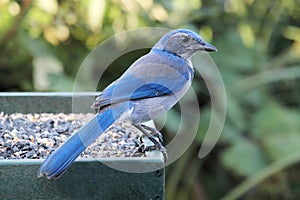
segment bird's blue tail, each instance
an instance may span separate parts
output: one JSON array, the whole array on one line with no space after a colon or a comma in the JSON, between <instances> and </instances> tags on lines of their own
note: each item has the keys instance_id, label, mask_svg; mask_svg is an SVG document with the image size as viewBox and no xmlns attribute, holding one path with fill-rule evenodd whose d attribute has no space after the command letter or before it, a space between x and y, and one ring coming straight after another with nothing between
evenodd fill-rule
<instances>
[{"instance_id":1,"label":"bird's blue tail","mask_svg":"<svg viewBox=\"0 0 300 200\"><path fill-rule=\"evenodd\" d=\"M52 153L48 157L41 166L38 171L38 177L46 176L49 179L54 179L59 178L61 174L63 174L74 161L86 148L88 146L100 135L114 122L116 118L119 118L121 114L120 110L117 112L113 112L112 109L108 109L101 113L96 115L84 126L80 129L73 135L61 146Z\"/></svg>"}]
</instances>

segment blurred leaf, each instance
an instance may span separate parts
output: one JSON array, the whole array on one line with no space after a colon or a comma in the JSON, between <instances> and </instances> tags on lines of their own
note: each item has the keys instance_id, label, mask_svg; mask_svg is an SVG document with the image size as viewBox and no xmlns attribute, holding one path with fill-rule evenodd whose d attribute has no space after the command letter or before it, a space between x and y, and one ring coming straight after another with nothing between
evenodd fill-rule
<instances>
[{"instance_id":1,"label":"blurred leaf","mask_svg":"<svg viewBox=\"0 0 300 200\"><path fill-rule=\"evenodd\" d=\"M240 142L240 141L244 139L243 138L240 133L236 128L237 127L227 124L226 123L226 127L225 125L221 135L220 140L221 142L229 144L232 144Z\"/></svg>"},{"instance_id":2,"label":"blurred leaf","mask_svg":"<svg viewBox=\"0 0 300 200\"><path fill-rule=\"evenodd\" d=\"M222 161L224 165L225 166L230 169L236 173L240 175L246 176L250 176L254 174L264 167L267 163L265 158L261 155L263 155L261 151L258 146L245 140L241 140L240 142L236 143L225 150L222 155Z\"/></svg>"},{"instance_id":3,"label":"blurred leaf","mask_svg":"<svg viewBox=\"0 0 300 200\"><path fill-rule=\"evenodd\" d=\"M263 140L263 145L266 153L271 160L277 160L293 154L300 151L300 144L299 146L300 138L300 130L297 131L299 132L288 132L288 134L284 134L287 132L280 134L278 133L277 135L275 134L271 136L271 135L266 136Z\"/></svg>"},{"instance_id":4,"label":"blurred leaf","mask_svg":"<svg viewBox=\"0 0 300 200\"><path fill-rule=\"evenodd\" d=\"M253 64L257 61L253 59L254 53L253 49L249 49L244 46L241 40L240 36L237 32L232 30L222 37L222 39L218 39L216 45L218 49L221 53L214 55L215 60L217 63L217 65L228 70L244 71L248 71L252 69L255 65Z\"/></svg>"},{"instance_id":5,"label":"blurred leaf","mask_svg":"<svg viewBox=\"0 0 300 200\"><path fill-rule=\"evenodd\" d=\"M53 74L51 73L47 76L49 77L50 85L49 89L53 91L59 91L63 92L68 91L72 91L73 89L74 84L73 79L64 74Z\"/></svg>"},{"instance_id":6,"label":"blurred leaf","mask_svg":"<svg viewBox=\"0 0 300 200\"><path fill-rule=\"evenodd\" d=\"M269 104L266 104L258 113L254 119L252 127L253 127L251 134L252 134L261 141L264 148L267 154L270 158L272 160L278 159L294 153L300 151L300 144L299 146L300 138L300 113L295 110L291 110L283 107L278 104L273 102L270 100Z\"/></svg>"},{"instance_id":7,"label":"blurred leaf","mask_svg":"<svg viewBox=\"0 0 300 200\"><path fill-rule=\"evenodd\" d=\"M3 2L3 5L1 5L2 3L0 2L0 19L1 17L0 24L0 43L2 39L6 34L8 30L9 32L9 30L13 23L15 18L9 11L8 6L9 8L9 2Z\"/></svg>"},{"instance_id":8,"label":"blurred leaf","mask_svg":"<svg viewBox=\"0 0 300 200\"><path fill-rule=\"evenodd\" d=\"M264 103L265 96L265 92L261 89L263 88L259 88L259 89L252 90L248 92L241 96L241 101L242 99L243 103L249 105L249 107L251 106L253 108L257 108L263 105ZM251 114L253 113L249 113L247 114Z\"/></svg>"},{"instance_id":9,"label":"blurred leaf","mask_svg":"<svg viewBox=\"0 0 300 200\"><path fill-rule=\"evenodd\" d=\"M247 23L240 23L238 26L238 30L239 30L242 41L244 45L245 46L249 48L252 48L254 46L255 42L255 38L253 30L251 26Z\"/></svg>"},{"instance_id":10,"label":"blurred leaf","mask_svg":"<svg viewBox=\"0 0 300 200\"><path fill-rule=\"evenodd\" d=\"M26 46L26 48L30 51L33 58L32 67L33 65L33 81L35 88L39 90L64 91L72 91L73 87L73 82L71 78L66 75L65 76L63 63L59 60L51 50L51 46L44 41L40 39L33 39L29 37L23 32L20 33L22 41Z\"/></svg>"},{"instance_id":11,"label":"blurred leaf","mask_svg":"<svg viewBox=\"0 0 300 200\"><path fill-rule=\"evenodd\" d=\"M242 111L244 110L243 108L240 104L239 99L233 96L228 92L227 93L227 116L231 123L235 126L240 130L241 130L245 129L246 125L246 121L245 112Z\"/></svg>"},{"instance_id":12,"label":"blurred leaf","mask_svg":"<svg viewBox=\"0 0 300 200\"><path fill-rule=\"evenodd\" d=\"M205 135L208 129L209 124L211 119L211 112L210 108L205 108L207 109L202 109L200 112L200 121L199 128L198 132L196 136L196 140L200 143L201 143L206 135Z\"/></svg>"},{"instance_id":13,"label":"blurred leaf","mask_svg":"<svg viewBox=\"0 0 300 200\"><path fill-rule=\"evenodd\" d=\"M63 68L62 64L58 59L53 56L49 56L36 56L33 61L33 67L34 71L33 75L34 85L37 89L42 90L51 90L51 84L49 78L49 74L55 74L53 73L59 74L63 73Z\"/></svg>"},{"instance_id":14,"label":"blurred leaf","mask_svg":"<svg viewBox=\"0 0 300 200\"><path fill-rule=\"evenodd\" d=\"M165 120L165 126L167 130L171 133L176 133L178 131L181 121L181 117L179 112L174 109L172 109L167 112L166 122ZM162 121L157 120L157 124L158 123ZM160 126L162 126L161 124Z\"/></svg>"},{"instance_id":15,"label":"blurred leaf","mask_svg":"<svg viewBox=\"0 0 300 200\"><path fill-rule=\"evenodd\" d=\"M299 131L300 134L300 113L296 110L292 110L279 105L279 104L269 99L269 102L262 107L255 117L252 124L251 134L259 138L263 141L266 136L271 136L275 137L279 135L286 135Z\"/></svg>"},{"instance_id":16,"label":"blurred leaf","mask_svg":"<svg viewBox=\"0 0 300 200\"><path fill-rule=\"evenodd\" d=\"M294 65L287 68L273 69L269 70L265 70L262 72L252 75L240 80L237 84L233 86L232 90L233 90L234 94L239 95L249 91L250 90L255 88L258 87L275 82L288 80L291 79L296 79L300 77L300 69L299 65Z\"/></svg>"}]
</instances>

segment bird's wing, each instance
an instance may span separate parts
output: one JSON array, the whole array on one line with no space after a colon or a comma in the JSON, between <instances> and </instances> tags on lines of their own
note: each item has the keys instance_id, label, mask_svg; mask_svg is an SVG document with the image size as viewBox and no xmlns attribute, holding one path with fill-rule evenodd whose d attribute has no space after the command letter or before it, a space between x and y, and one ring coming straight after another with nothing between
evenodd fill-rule
<instances>
[{"instance_id":1,"label":"bird's wing","mask_svg":"<svg viewBox=\"0 0 300 200\"><path fill-rule=\"evenodd\" d=\"M185 62L177 61L176 60L165 62L165 60L170 60L162 55L148 54L141 58L134 63L122 76L107 87L97 98L95 102L92 106L94 108L102 108L112 104L129 100L135 100L174 94L182 88L189 79L191 71L187 70L188 67Z\"/></svg>"}]
</instances>

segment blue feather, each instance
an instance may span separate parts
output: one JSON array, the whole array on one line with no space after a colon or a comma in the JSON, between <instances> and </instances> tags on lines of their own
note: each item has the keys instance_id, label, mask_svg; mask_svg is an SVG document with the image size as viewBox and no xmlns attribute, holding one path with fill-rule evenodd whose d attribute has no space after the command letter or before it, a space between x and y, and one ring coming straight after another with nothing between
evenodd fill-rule
<instances>
[{"instance_id":1,"label":"blue feather","mask_svg":"<svg viewBox=\"0 0 300 200\"><path fill-rule=\"evenodd\" d=\"M193 68L188 66L188 63L183 59L163 50L157 49L152 49L150 54L148 54L138 60L120 78L111 84L104 90L102 92L96 100L93 106L95 108L101 108L118 102L122 102L130 100L136 100L145 98L149 98L167 95L172 95L180 90L182 86L192 79L194 74ZM154 68L150 70L153 74L147 74L140 67L145 65ZM153 80L148 78L153 76ZM170 66L169 69L165 66ZM169 71L174 70L173 73Z\"/></svg>"},{"instance_id":2,"label":"blue feather","mask_svg":"<svg viewBox=\"0 0 300 200\"><path fill-rule=\"evenodd\" d=\"M70 166L74 161L86 148L88 146L100 135L114 122L117 117L118 119L120 115L128 105L124 104L118 107L111 109L106 110L101 113L96 115L84 126L80 129L73 135L61 146L46 159L40 168L38 172L38 177L45 176L49 179L55 178L59 178Z\"/></svg>"}]
</instances>

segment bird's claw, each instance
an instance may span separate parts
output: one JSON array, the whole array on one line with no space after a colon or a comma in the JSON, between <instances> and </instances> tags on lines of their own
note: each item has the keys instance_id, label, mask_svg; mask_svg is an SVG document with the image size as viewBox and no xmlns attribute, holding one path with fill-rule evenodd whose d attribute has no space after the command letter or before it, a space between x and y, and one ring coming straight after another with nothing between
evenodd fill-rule
<instances>
[{"instance_id":1,"label":"bird's claw","mask_svg":"<svg viewBox=\"0 0 300 200\"><path fill-rule=\"evenodd\" d=\"M145 143L141 143L141 144L135 152L133 152L132 156L136 156L141 154L145 154L145 153L150 151L159 150L163 155L164 159L164 163L166 163L168 159L168 156L166 148L161 145L161 143L158 143L150 146L146 146Z\"/></svg>"},{"instance_id":2,"label":"bird's claw","mask_svg":"<svg viewBox=\"0 0 300 200\"><path fill-rule=\"evenodd\" d=\"M141 131L154 145L148 146L146 146L141 137L140 140L141 144L138 148L133 154L133 155L137 155L139 153L143 153L143 154L148 151L158 150L163 154L164 162L165 164L167 161L168 157L166 148L162 145L163 142L162 135L160 132L153 128L149 127L145 125L135 125L135 127ZM156 136L158 139L158 140L155 138Z\"/></svg>"}]
</instances>

